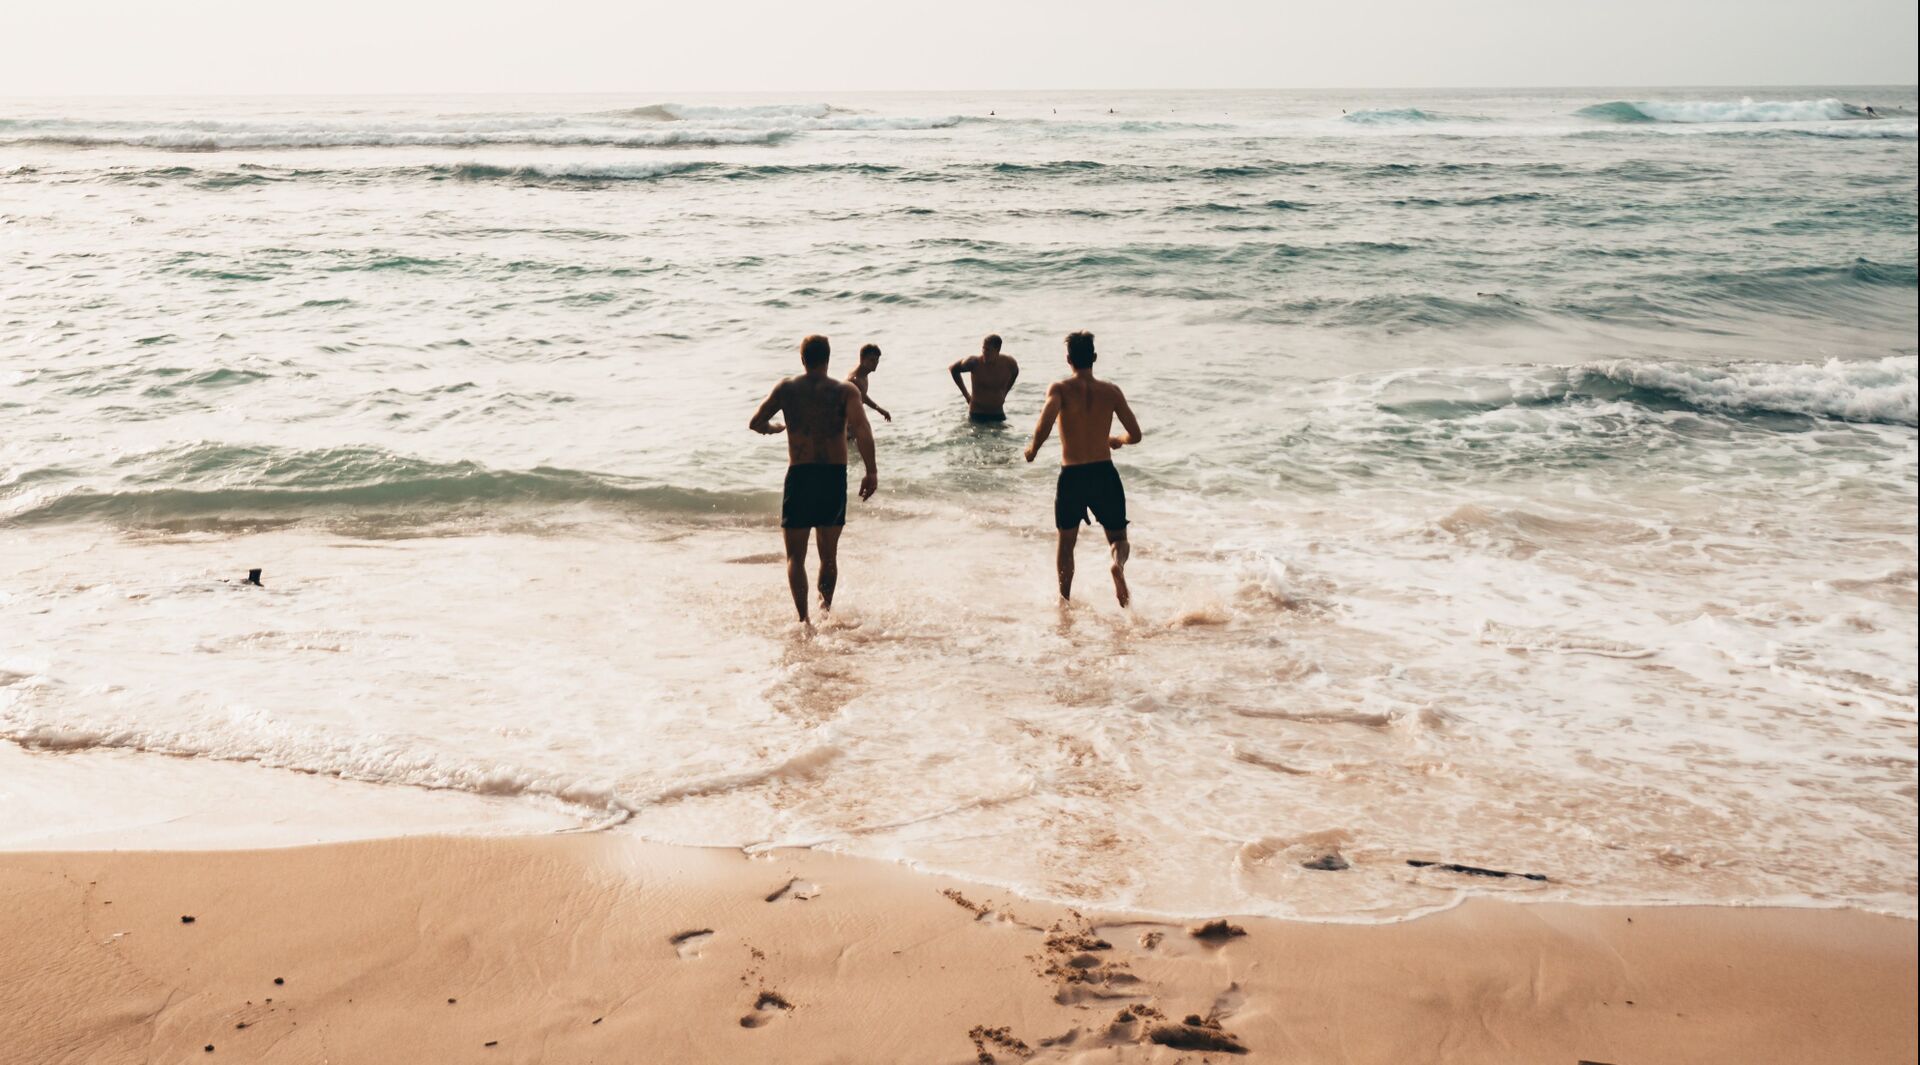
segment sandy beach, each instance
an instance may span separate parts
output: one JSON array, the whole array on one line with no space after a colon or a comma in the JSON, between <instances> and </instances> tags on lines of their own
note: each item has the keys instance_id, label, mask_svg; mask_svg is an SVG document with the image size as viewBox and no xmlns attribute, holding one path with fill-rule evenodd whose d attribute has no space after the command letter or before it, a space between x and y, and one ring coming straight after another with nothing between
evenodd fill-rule
<instances>
[{"instance_id":1,"label":"sandy beach","mask_svg":"<svg viewBox=\"0 0 1920 1065\"><path fill-rule=\"evenodd\" d=\"M255 1062L1452 1062L1759 1063L1912 1061L1916 1051L1914 923L1842 910L1587 907L1474 900L1440 915L1382 926L1228 918L1224 936L1195 936L1200 924L1077 911L876 862L798 851L764 854L659 846L605 833L494 839L426 837L255 851L23 853L0 856L0 1003L6 1063Z\"/></svg>"},{"instance_id":2,"label":"sandy beach","mask_svg":"<svg viewBox=\"0 0 1920 1065\"><path fill-rule=\"evenodd\" d=\"M0 1065L1225 1065L1874 1065L1915 1062L1920 928L1920 114L1913 4L1690 6L1515 20L1510 5L1221 5L1205 17L1033 4L925 16L867 5L399 5L229 17L109 0L26 6L0 94Z\"/></svg>"}]
</instances>

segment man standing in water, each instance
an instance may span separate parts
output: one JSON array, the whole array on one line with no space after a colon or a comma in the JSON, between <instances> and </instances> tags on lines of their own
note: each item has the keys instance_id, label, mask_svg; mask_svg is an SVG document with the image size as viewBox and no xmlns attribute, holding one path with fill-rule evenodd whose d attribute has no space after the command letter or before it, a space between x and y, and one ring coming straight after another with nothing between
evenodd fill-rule
<instances>
[{"instance_id":1,"label":"man standing in water","mask_svg":"<svg viewBox=\"0 0 1920 1065\"><path fill-rule=\"evenodd\" d=\"M997 335L989 335L983 339L981 355L957 361L949 367L952 378L969 405L969 420L978 423L1003 423L1006 419L1002 404L1020 374L1017 360L1001 354L1002 339ZM962 378L962 374L970 374L973 386L971 392Z\"/></svg>"},{"instance_id":2,"label":"man standing in water","mask_svg":"<svg viewBox=\"0 0 1920 1065\"><path fill-rule=\"evenodd\" d=\"M854 438L866 470L858 492L864 502L878 489L873 436L863 408L860 388L827 375L830 347L827 337L811 334L801 344L802 375L780 381L755 413L748 426L760 434L787 433L790 465L785 479L782 519L789 586L800 622L808 622L806 562L809 530L815 530L820 557L819 590L822 612L830 612L837 579L837 544L845 523L848 438ZM774 423L771 418L784 411L786 423Z\"/></svg>"},{"instance_id":3,"label":"man standing in water","mask_svg":"<svg viewBox=\"0 0 1920 1065\"><path fill-rule=\"evenodd\" d=\"M878 345L866 343L859 350L857 366L847 379L849 383L855 385L860 391L864 405L880 413L886 421L891 422L891 414L871 398L869 390L869 379L871 374L877 371L882 352ZM849 425L849 434L853 431Z\"/></svg>"},{"instance_id":4,"label":"man standing in water","mask_svg":"<svg viewBox=\"0 0 1920 1065\"><path fill-rule=\"evenodd\" d=\"M1056 416L1060 426L1062 465L1056 486L1055 521L1059 536L1057 559L1059 591L1063 601L1069 600L1074 572L1073 554L1081 522L1090 511L1103 528L1111 548L1111 571L1119 606L1128 607L1131 595L1123 572L1129 553L1124 487L1110 457L1112 450L1141 441L1143 433L1121 390L1111 383L1095 379L1091 370L1096 357L1093 334L1081 331L1066 337L1066 357L1073 375L1051 385L1032 440L1024 454L1031 463L1049 434ZM1109 435L1116 416L1127 433L1125 439Z\"/></svg>"}]
</instances>

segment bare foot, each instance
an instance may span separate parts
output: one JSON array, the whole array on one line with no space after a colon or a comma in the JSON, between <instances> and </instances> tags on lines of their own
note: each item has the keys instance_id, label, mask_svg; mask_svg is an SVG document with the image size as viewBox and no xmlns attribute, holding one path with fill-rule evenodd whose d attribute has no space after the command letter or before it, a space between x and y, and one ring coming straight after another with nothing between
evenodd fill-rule
<instances>
[{"instance_id":1,"label":"bare foot","mask_svg":"<svg viewBox=\"0 0 1920 1065\"><path fill-rule=\"evenodd\" d=\"M1130 591L1124 576L1124 565L1115 562L1110 568L1114 583L1117 600L1120 607L1125 608L1130 605Z\"/></svg>"}]
</instances>

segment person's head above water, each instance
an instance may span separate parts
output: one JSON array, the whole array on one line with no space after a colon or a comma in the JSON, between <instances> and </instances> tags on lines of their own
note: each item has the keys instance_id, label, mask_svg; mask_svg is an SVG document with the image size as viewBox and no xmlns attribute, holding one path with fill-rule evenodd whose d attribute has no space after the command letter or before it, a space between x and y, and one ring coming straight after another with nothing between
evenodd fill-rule
<instances>
[{"instance_id":1,"label":"person's head above water","mask_svg":"<svg viewBox=\"0 0 1920 1065\"><path fill-rule=\"evenodd\" d=\"M1077 331L1066 336L1066 359L1072 367L1078 370L1090 369L1097 358L1094 345L1094 335L1086 331Z\"/></svg>"},{"instance_id":2,"label":"person's head above water","mask_svg":"<svg viewBox=\"0 0 1920 1065\"><path fill-rule=\"evenodd\" d=\"M827 366L830 355L830 346L828 338L817 334L808 336L801 342L800 353L803 366L809 370L823 369Z\"/></svg>"},{"instance_id":3,"label":"person's head above water","mask_svg":"<svg viewBox=\"0 0 1920 1065\"><path fill-rule=\"evenodd\" d=\"M996 354L1000 351L1002 344L1002 338L997 334L990 334L983 338L981 349L983 355L991 355Z\"/></svg>"},{"instance_id":4,"label":"person's head above water","mask_svg":"<svg viewBox=\"0 0 1920 1065\"><path fill-rule=\"evenodd\" d=\"M882 355L881 349L877 344L867 343L860 348L858 355L861 366L869 371L876 367Z\"/></svg>"}]
</instances>

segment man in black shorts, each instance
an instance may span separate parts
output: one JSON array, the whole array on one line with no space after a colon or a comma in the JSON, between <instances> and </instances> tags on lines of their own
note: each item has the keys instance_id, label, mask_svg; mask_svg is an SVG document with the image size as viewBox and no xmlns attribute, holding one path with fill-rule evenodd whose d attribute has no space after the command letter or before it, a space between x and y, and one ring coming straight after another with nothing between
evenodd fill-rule
<instances>
[{"instance_id":1,"label":"man in black shorts","mask_svg":"<svg viewBox=\"0 0 1920 1065\"><path fill-rule=\"evenodd\" d=\"M1062 466L1056 486L1055 521L1059 536L1057 559L1060 598L1069 600L1074 569L1073 553L1080 527L1090 511L1104 529L1112 552L1111 572L1118 602L1124 609L1131 601L1124 570L1129 554L1125 492L1110 453L1126 444L1137 444L1144 435L1121 390L1112 383L1095 379L1091 369L1096 358L1093 334L1077 331L1066 338L1067 360L1074 374L1051 385L1031 443L1025 451L1026 461L1033 462L1057 418L1060 425ZM1116 417L1128 433L1124 439L1109 434Z\"/></svg>"},{"instance_id":2,"label":"man in black shorts","mask_svg":"<svg viewBox=\"0 0 1920 1065\"><path fill-rule=\"evenodd\" d=\"M800 353L805 373L779 382L748 423L753 431L764 434L786 433L790 463L784 487L782 522L790 590L800 621L808 622L806 562L809 530L815 530L820 556L819 592L822 612L830 612L837 579L837 544L846 520L847 442L852 437L866 466L859 497L866 501L878 489L873 435L865 414L860 388L833 378L827 372L830 350L828 338L812 334L803 340ZM772 422L773 416L785 412L786 424Z\"/></svg>"}]
</instances>

